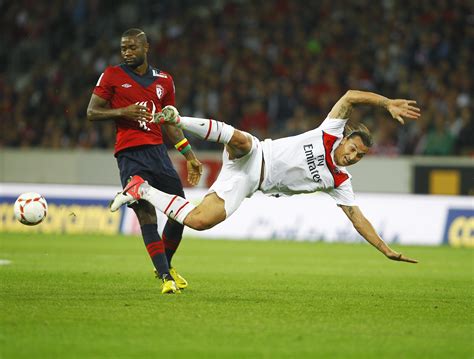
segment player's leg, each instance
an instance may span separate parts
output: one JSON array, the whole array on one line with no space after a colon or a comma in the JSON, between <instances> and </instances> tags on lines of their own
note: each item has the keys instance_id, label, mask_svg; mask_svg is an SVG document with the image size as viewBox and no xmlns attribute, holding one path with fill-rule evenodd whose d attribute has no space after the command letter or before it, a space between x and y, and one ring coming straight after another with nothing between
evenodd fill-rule
<instances>
[{"instance_id":1,"label":"player's leg","mask_svg":"<svg viewBox=\"0 0 474 359\"><path fill-rule=\"evenodd\" d=\"M145 201L140 201L132 206L132 207L137 216L140 226L145 246L153 263L161 278L170 276L169 269L169 265L165 253L164 243L158 234L156 213L154 207L149 203Z\"/></svg>"},{"instance_id":2,"label":"player's leg","mask_svg":"<svg viewBox=\"0 0 474 359\"><path fill-rule=\"evenodd\" d=\"M158 273L159 277L163 282L162 287L162 293L176 293L178 289L170 273L169 266L165 252L164 244L158 232L156 213L154 207L145 201L139 201L132 205L139 222L143 240L152 262ZM148 157L143 154L143 150L137 149L124 152L118 154L117 159L122 184L126 186L131 176L135 174L140 173L145 176L141 171L143 168L143 160Z\"/></svg>"},{"instance_id":3,"label":"player's leg","mask_svg":"<svg viewBox=\"0 0 474 359\"><path fill-rule=\"evenodd\" d=\"M180 116L177 110L172 106L166 106L163 110L160 118L162 123L167 123L188 131L200 138L207 141L225 144L231 159L242 157L249 153L252 147L252 141L250 135L242 131L235 129L226 123L210 119L206 119L193 117Z\"/></svg>"},{"instance_id":4,"label":"player's leg","mask_svg":"<svg viewBox=\"0 0 474 359\"><path fill-rule=\"evenodd\" d=\"M161 165L155 165L154 168L150 168L150 171L153 171L153 178L151 179L143 178L153 187L163 192L173 195L177 195L183 198L185 198L183 187L180 179L169 157L165 146L156 146L158 147L154 150L157 163L159 160ZM165 247L165 252L171 269L171 266L172 259L181 242L183 230L183 225L174 221L167 221L162 234Z\"/></svg>"},{"instance_id":5,"label":"player's leg","mask_svg":"<svg viewBox=\"0 0 474 359\"><path fill-rule=\"evenodd\" d=\"M184 277L179 274L177 270L172 264L173 257L181 243L184 225L173 220L168 220L165 225L162 234L162 238L164 242L165 252L168 261L170 273L173 278L180 289L188 288L188 283ZM167 154L167 149L163 147L165 152L161 156L163 167L165 171L161 173L155 173L155 181L150 184L154 187L164 192L185 198L182 183L171 162Z\"/></svg>"},{"instance_id":6,"label":"player's leg","mask_svg":"<svg viewBox=\"0 0 474 359\"><path fill-rule=\"evenodd\" d=\"M229 154L229 159L231 160L236 158L240 158L246 155L251 151L252 147L252 139L251 135L245 132L235 129L232 137L228 144L226 144L226 149Z\"/></svg>"},{"instance_id":7,"label":"player's leg","mask_svg":"<svg viewBox=\"0 0 474 359\"><path fill-rule=\"evenodd\" d=\"M198 207L194 205L181 196L170 194L159 190L150 185L140 176L134 176L126 187L113 200L110 207L112 212L118 210L122 205L134 200L146 200L171 219L197 230L203 230L211 228L222 221L235 212L245 198L251 196L258 188L262 162L262 148L257 138L250 138L252 146L247 157L231 159L226 150L223 154L223 165L220 173L216 181L210 188L210 192Z\"/></svg>"},{"instance_id":8,"label":"player's leg","mask_svg":"<svg viewBox=\"0 0 474 359\"><path fill-rule=\"evenodd\" d=\"M132 206L132 207L137 216L140 226L144 243L154 266L156 275L162 282L162 293L175 293L179 292L179 288L171 274L165 252L163 240L159 236L157 228L157 220L155 208L151 204L144 201L140 201Z\"/></svg>"},{"instance_id":9,"label":"player's leg","mask_svg":"<svg viewBox=\"0 0 474 359\"><path fill-rule=\"evenodd\" d=\"M200 204L191 211L189 213L184 220L183 224L198 231L209 229L220 223L226 219L225 201L214 192L213 192L206 195Z\"/></svg>"},{"instance_id":10,"label":"player's leg","mask_svg":"<svg viewBox=\"0 0 474 359\"><path fill-rule=\"evenodd\" d=\"M182 184L178 174L174 168L165 145L159 145L150 147L145 150L149 161L143 161L142 165L146 171L146 179L151 186L167 193L177 195L184 198L185 196ZM168 220L165 225L162 232L162 239L164 243L165 252L169 266L169 272L180 289L186 288L188 285L187 281L182 277L172 265L171 261L181 242L184 225L175 221ZM160 276L155 269L155 275Z\"/></svg>"},{"instance_id":11,"label":"player's leg","mask_svg":"<svg viewBox=\"0 0 474 359\"><path fill-rule=\"evenodd\" d=\"M188 287L188 282L183 276L179 274L176 268L171 265L171 260L177 249L181 241L184 225L172 220L168 219L166 223L162 234L162 238L164 243L165 251L169 266L169 272L176 284L179 289L183 289ZM160 279L160 273L155 269L155 276Z\"/></svg>"},{"instance_id":12,"label":"player's leg","mask_svg":"<svg viewBox=\"0 0 474 359\"><path fill-rule=\"evenodd\" d=\"M184 226L176 221L168 220L165 225L163 231L162 236L164 243L165 248L165 252L170 268L172 268L172 259L178 248L181 242Z\"/></svg>"},{"instance_id":13,"label":"player's leg","mask_svg":"<svg viewBox=\"0 0 474 359\"><path fill-rule=\"evenodd\" d=\"M111 210L118 209L124 202L119 198L125 198L126 203L130 202L130 198L137 200L144 200L148 202L171 219L177 222L188 226L196 230L202 230L211 228L225 219L225 210L223 202L211 195L206 196L201 204L196 207L186 199L180 196L167 193L150 186L141 176L134 176L127 186L124 188L123 197L116 196L111 206ZM196 210L191 220L185 221L189 214Z\"/></svg>"},{"instance_id":14,"label":"player's leg","mask_svg":"<svg viewBox=\"0 0 474 359\"><path fill-rule=\"evenodd\" d=\"M225 151L223 155L223 166L217 179L211 187L210 192L197 207L182 197L161 191L151 186L140 176L134 176L128 185L116 196L111 205L111 210L116 211L120 206L133 200L144 199L171 219L197 230L203 230L208 229L223 221L229 216L236 211L244 199L250 196L257 190L260 178L260 173L262 161L262 151L256 138L249 156L232 160Z\"/></svg>"}]
</instances>

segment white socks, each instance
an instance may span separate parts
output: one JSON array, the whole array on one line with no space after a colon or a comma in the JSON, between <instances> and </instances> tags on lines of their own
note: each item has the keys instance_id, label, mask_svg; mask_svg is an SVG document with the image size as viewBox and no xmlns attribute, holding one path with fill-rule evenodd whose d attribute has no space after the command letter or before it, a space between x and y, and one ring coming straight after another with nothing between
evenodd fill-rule
<instances>
[{"instance_id":1,"label":"white socks","mask_svg":"<svg viewBox=\"0 0 474 359\"><path fill-rule=\"evenodd\" d=\"M182 128L196 135L200 138L204 140L226 144L230 141L232 137L234 132L234 128L226 123L209 119L205 119L192 117L180 117L180 123Z\"/></svg>"},{"instance_id":2,"label":"white socks","mask_svg":"<svg viewBox=\"0 0 474 359\"><path fill-rule=\"evenodd\" d=\"M170 218L182 224L187 216L195 207L195 206L185 199L177 195L172 195L161 191L151 186L145 182L139 187L141 198L152 204L152 205Z\"/></svg>"}]
</instances>

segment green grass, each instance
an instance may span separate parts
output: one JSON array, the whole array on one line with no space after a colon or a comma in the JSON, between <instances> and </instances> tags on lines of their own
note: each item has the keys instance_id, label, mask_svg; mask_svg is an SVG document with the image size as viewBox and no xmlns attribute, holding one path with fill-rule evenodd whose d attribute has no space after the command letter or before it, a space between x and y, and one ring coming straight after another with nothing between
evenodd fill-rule
<instances>
[{"instance_id":1,"label":"green grass","mask_svg":"<svg viewBox=\"0 0 474 359\"><path fill-rule=\"evenodd\" d=\"M368 245L301 243L282 241L224 241L184 239L174 264L190 283L190 288L179 295L161 295L141 239L136 237L30 235L0 233L0 259L12 260L12 264L0 266L0 358L210 358L276 358L280 357L303 358L473 358L473 250L444 247L396 247L421 261L416 265L388 261Z\"/></svg>"}]
</instances>

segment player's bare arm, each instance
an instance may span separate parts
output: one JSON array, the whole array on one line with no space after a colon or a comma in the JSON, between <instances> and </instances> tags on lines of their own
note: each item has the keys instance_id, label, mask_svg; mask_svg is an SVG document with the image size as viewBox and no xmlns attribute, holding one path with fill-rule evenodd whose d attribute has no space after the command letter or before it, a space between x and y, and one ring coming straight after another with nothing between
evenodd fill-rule
<instances>
[{"instance_id":1,"label":"player's bare arm","mask_svg":"<svg viewBox=\"0 0 474 359\"><path fill-rule=\"evenodd\" d=\"M192 149L184 154L187 162L187 174L188 172L187 180L192 186L196 186L199 182L202 174L202 164L197 158ZM185 137L181 129L173 126L167 125L163 125L162 128L166 133L168 137L172 143L178 143L184 139Z\"/></svg>"},{"instance_id":2,"label":"player's bare arm","mask_svg":"<svg viewBox=\"0 0 474 359\"><path fill-rule=\"evenodd\" d=\"M128 119L134 121L142 120L143 121L148 121L152 119L152 115L148 110L146 106L139 105L135 104L130 105L126 107L111 109L108 101L95 94L92 94L87 110L87 116L88 120L93 121L111 120L112 119L123 118Z\"/></svg>"},{"instance_id":3,"label":"player's bare arm","mask_svg":"<svg viewBox=\"0 0 474 359\"><path fill-rule=\"evenodd\" d=\"M416 105L416 101L412 100L398 99L392 100L378 94L363 91L349 90L336 103L328 115L328 118L341 119L348 119L350 116L354 106L358 104L362 104L385 108L391 115L391 116L402 124L404 123L404 118L417 119L420 115L420 110Z\"/></svg>"},{"instance_id":4,"label":"player's bare arm","mask_svg":"<svg viewBox=\"0 0 474 359\"><path fill-rule=\"evenodd\" d=\"M357 231L364 239L376 248L381 252L389 259L397 261L402 261L412 263L418 263L418 261L414 259L409 258L391 249L380 237L375 230L372 225L365 217L361 211L358 206L349 206L339 205L344 212L350 220Z\"/></svg>"}]
</instances>

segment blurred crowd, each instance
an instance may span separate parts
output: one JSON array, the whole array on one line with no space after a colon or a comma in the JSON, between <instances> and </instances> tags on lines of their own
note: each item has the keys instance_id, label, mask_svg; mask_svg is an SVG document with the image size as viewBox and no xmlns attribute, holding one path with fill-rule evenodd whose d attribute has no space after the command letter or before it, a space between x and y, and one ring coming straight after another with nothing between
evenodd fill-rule
<instances>
[{"instance_id":1,"label":"blurred crowd","mask_svg":"<svg viewBox=\"0 0 474 359\"><path fill-rule=\"evenodd\" d=\"M403 1L338 0L212 1L177 0L169 1L52 0L48 2L27 0L10 1L0 0L2 44L0 51L0 110L1 118L0 147L23 147L84 149L113 147L115 136L114 123L91 124L86 120L86 109L94 86L106 66L120 63L119 43L122 32L130 27L140 27L147 33L150 44L149 60L151 64L172 74L175 80L177 106L182 114L215 118L252 132L261 138L293 135L317 127L337 100L348 89L373 91L389 97L415 99L422 110L422 119L401 126L384 111L362 107L353 112L352 123L364 122L374 134L375 144L371 154L393 156L410 154L423 155L474 155L473 93L474 7L471 0ZM193 146L204 149L206 144L193 140Z\"/></svg>"}]
</instances>

